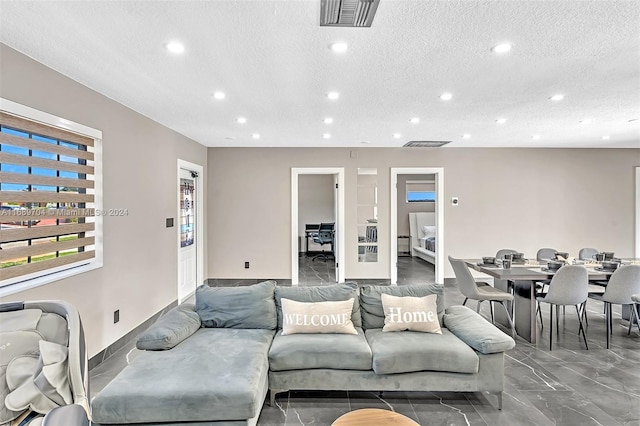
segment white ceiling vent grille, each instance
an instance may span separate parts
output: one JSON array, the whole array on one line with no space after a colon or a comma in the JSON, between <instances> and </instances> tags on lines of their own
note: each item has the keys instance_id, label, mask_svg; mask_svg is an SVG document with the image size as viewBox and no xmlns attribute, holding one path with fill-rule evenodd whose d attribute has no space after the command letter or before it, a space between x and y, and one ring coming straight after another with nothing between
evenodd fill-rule
<instances>
[{"instance_id":1,"label":"white ceiling vent grille","mask_svg":"<svg viewBox=\"0 0 640 426\"><path fill-rule=\"evenodd\" d=\"M452 141L410 141L403 145L405 147L418 147L422 148L427 147L441 147L451 142Z\"/></svg>"},{"instance_id":2,"label":"white ceiling vent grille","mask_svg":"<svg viewBox=\"0 0 640 426\"><path fill-rule=\"evenodd\" d=\"M380 0L321 0L321 9L320 26L351 27L370 27Z\"/></svg>"}]
</instances>

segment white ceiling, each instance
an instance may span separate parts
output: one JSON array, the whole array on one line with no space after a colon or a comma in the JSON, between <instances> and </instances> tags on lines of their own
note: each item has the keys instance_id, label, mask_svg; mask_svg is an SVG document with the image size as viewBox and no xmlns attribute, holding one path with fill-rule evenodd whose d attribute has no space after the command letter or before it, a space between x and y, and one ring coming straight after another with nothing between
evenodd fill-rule
<instances>
[{"instance_id":1,"label":"white ceiling","mask_svg":"<svg viewBox=\"0 0 640 426\"><path fill-rule=\"evenodd\" d=\"M640 1L431 1L381 0L372 28L331 28L319 26L319 0L291 1L0 1L0 41L93 89L205 145L211 146L396 147L410 140L447 140L451 147L640 147ZM168 53L164 46L170 40L181 40L187 48L182 56ZM503 40L513 44L512 52L499 56L489 50ZM350 47L344 55L332 52L328 46L335 41L346 41ZM330 90L340 91L340 99L332 102L324 96ZM211 96L216 89L226 92L226 100L218 101ZM565 94L565 100L553 103L548 98L557 93ZM443 91L454 94L452 101L438 99ZM247 124L235 123L238 116L247 117ZM502 126L494 122L500 116L508 119ZM413 116L421 118L420 124L408 123ZM323 124L324 117L333 117L333 124ZM582 119L592 119L591 125L580 124ZM251 133L260 133L261 139L254 140ZM331 133L331 139L323 139L323 133Z\"/></svg>"}]
</instances>

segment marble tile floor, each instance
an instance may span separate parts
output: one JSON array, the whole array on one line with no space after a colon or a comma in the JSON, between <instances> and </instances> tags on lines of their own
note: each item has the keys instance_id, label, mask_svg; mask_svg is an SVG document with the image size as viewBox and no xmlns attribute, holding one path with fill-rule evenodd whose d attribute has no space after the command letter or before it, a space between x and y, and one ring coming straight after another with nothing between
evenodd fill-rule
<instances>
[{"instance_id":1,"label":"marble tile floor","mask_svg":"<svg viewBox=\"0 0 640 426\"><path fill-rule=\"evenodd\" d=\"M319 259L313 260L311 256L301 256L299 259L299 285L310 286L331 284L335 283L335 270L333 261L325 262ZM417 283L433 283L435 280L435 270L434 265L416 257L398 257L398 285ZM375 280L367 279L366 284L389 284L389 279ZM347 278L350 280L361 281L357 278Z\"/></svg>"},{"instance_id":2,"label":"marble tile floor","mask_svg":"<svg viewBox=\"0 0 640 426\"><path fill-rule=\"evenodd\" d=\"M627 336L627 322L620 319L620 307L614 310L614 326L611 349L606 349L603 307L601 303L590 301L588 308L589 325L587 333L589 350L585 349L581 336L577 335L578 325L574 310L567 309L566 315L560 317L560 330L554 334L554 346L551 352L548 347L548 306L543 304L544 331L539 332L537 344L531 344L520 338L516 339L516 347L505 355L505 389L503 410L497 410L496 396L482 393L418 392L295 392L278 394L276 407L264 406L257 425L328 425L339 416L351 410L370 407L394 410L411 418L423 425L611 425L640 426L640 334L636 328ZM91 395L95 395L140 352L131 343L114 354L90 372ZM447 306L461 303L464 298L453 284L445 284L445 298ZM489 306L484 306L480 313L489 319ZM475 310L475 302L469 302L469 306Z\"/></svg>"}]
</instances>

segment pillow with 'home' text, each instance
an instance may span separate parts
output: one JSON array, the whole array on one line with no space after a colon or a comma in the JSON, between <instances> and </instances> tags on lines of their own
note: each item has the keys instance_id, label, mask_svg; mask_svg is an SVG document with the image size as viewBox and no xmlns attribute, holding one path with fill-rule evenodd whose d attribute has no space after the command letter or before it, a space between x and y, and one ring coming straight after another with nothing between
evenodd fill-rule
<instances>
[{"instance_id":1,"label":"pillow with 'home' text","mask_svg":"<svg viewBox=\"0 0 640 426\"><path fill-rule=\"evenodd\" d=\"M342 301L308 302L300 302L293 300L281 298L282 310L282 335L306 333L314 334L321 333L357 334L352 321L351 316L354 302L354 298Z\"/></svg>"},{"instance_id":2,"label":"pillow with 'home' text","mask_svg":"<svg viewBox=\"0 0 640 426\"><path fill-rule=\"evenodd\" d=\"M382 294L381 299L385 315L383 332L404 331L406 330L442 334L438 318L437 307L436 303L437 295L431 295L420 297L414 297L410 296L400 297L387 294Z\"/></svg>"}]
</instances>

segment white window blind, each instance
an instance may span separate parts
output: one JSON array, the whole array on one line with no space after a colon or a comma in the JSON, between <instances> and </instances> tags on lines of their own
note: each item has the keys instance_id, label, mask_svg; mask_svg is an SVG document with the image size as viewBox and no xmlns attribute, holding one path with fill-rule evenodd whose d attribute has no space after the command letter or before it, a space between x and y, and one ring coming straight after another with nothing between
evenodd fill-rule
<instances>
[{"instance_id":1,"label":"white window blind","mask_svg":"<svg viewBox=\"0 0 640 426\"><path fill-rule=\"evenodd\" d=\"M96 166L95 139L58 127L31 120L0 110L0 286L5 286L88 264L96 258L96 220L101 220L96 215Z\"/></svg>"}]
</instances>

